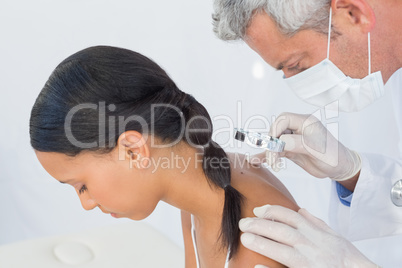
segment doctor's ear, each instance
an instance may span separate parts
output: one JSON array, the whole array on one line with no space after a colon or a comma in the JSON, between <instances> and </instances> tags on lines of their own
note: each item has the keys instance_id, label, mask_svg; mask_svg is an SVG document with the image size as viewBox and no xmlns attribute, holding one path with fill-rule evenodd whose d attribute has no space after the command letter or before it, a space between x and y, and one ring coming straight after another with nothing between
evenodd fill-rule
<instances>
[{"instance_id":1,"label":"doctor's ear","mask_svg":"<svg viewBox=\"0 0 402 268\"><path fill-rule=\"evenodd\" d=\"M346 20L344 21L350 25L348 26L358 26L363 33L367 33L371 31L374 27L376 22L374 11L373 9L366 0L332 0L331 6L332 8L334 19L340 15Z\"/></svg>"},{"instance_id":2,"label":"doctor's ear","mask_svg":"<svg viewBox=\"0 0 402 268\"><path fill-rule=\"evenodd\" d=\"M143 161L143 165L147 166L148 163L145 163L150 156L150 152L148 144L146 142L147 137L145 137L140 133L136 131L130 131L123 132L119 137L117 143L119 155L119 160L129 160L130 162L135 161Z\"/></svg>"}]
</instances>

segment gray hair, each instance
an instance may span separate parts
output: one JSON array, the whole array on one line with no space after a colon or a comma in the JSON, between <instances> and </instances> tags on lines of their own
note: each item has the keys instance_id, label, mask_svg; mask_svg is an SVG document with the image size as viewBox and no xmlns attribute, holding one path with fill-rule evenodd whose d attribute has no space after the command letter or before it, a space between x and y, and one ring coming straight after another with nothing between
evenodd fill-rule
<instances>
[{"instance_id":1,"label":"gray hair","mask_svg":"<svg viewBox=\"0 0 402 268\"><path fill-rule=\"evenodd\" d=\"M244 39L246 30L252 21L253 15L257 12L266 12L276 23L280 31L287 36L291 36L301 30L310 29L324 33L328 33L329 11L331 0L214 0L213 29L216 35L223 40L231 40Z\"/></svg>"}]
</instances>

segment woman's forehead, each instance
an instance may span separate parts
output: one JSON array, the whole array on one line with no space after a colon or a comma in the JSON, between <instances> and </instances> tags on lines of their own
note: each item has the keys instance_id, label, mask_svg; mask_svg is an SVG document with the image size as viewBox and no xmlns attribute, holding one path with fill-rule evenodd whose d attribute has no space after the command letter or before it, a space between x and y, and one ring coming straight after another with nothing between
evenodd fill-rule
<instances>
[{"instance_id":1,"label":"woman's forehead","mask_svg":"<svg viewBox=\"0 0 402 268\"><path fill-rule=\"evenodd\" d=\"M84 159L79 159L79 156L72 157L62 153L52 152L43 152L35 151L37 157L39 161L46 171L53 177L59 180L67 180L73 176L74 170L74 166L78 166L78 160L85 161Z\"/></svg>"}]
</instances>

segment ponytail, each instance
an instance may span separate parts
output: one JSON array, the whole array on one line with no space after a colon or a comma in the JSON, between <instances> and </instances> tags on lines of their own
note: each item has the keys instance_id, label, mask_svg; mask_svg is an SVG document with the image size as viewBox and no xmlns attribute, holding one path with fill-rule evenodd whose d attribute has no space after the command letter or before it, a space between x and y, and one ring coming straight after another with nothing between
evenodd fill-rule
<instances>
[{"instance_id":1,"label":"ponytail","mask_svg":"<svg viewBox=\"0 0 402 268\"><path fill-rule=\"evenodd\" d=\"M210 183L220 188L224 189L225 198L222 216L220 238L223 248L228 248L230 260L237 252L240 240L240 231L238 224L241 218L241 207L244 196L231 185L231 174L230 161L225 152L217 143L212 140L212 123L209 115L204 107L188 94L183 93L181 104L180 102L186 122L193 118L199 118L199 120L194 120L186 127L191 127L191 129L198 129L202 131L192 132L191 136L187 137L187 141L190 145L194 144L199 145L204 147L203 162L203 170Z\"/></svg>"}]
</instances>

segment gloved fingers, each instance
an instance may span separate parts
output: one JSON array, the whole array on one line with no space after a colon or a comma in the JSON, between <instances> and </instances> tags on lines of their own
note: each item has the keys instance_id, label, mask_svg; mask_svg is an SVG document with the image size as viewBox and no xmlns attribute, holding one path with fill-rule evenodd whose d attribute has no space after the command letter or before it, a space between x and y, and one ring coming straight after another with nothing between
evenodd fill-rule
<instances>
[{"instance_id":1,"label":"gloved fingers","mask_svg":"<svg viewBox=\"0 0 402 268\"><path fill-rule=\"evenodd\" d=\"M301 215L315 227L317 227L325 231L334 235L337 235L337 233L330 228L325 222L311 214L310 212L303 208L302 208L297 212Z\"/></svg>"},{"instance_id":2,"label":"gloved fingers","mask_svg":"<svg viewBox=\"0 0 402 268\"><path fill-rule=\"evenodd\" d=\"M266 149L265 154L266 164L270 166L272 166L273 162L274 164L275 162L278 157L278 153L276 152L274 152L267 150Z\"/></svg>"},{"instance_id":3,"label":"gloved fingers","mask_svg":"<svg viewBox=\"0 0 402 268\"><path fill-rule=\"evenodd\" d=\"M249 249L269 258L273 259L287 266L292 267L294 263L295 256L298 256L299 254L296 250L291 247L276 242L251 233L245 233L241 235L241 241L244 246Z\"/></svg>"},{"instance_id":4,"label":"gloved fingers","mask_svg":"<svg viewBox=\"0 0 402 268\"><path fill-rule=\"evenodd\" d=\"M290 134L285 134L280 137L281 140L285 142L284 156L291 159L297 156L307 156L310 158L319 160L324 156L329 156L323 152L322 153L323 147L315 148L318 147L314 144L316 143L321 145L321 142L318 141L318 137L315 138L313 143L308 141L313 139L308 139L302 135ZM323 140L327 139L323 136Z\"/></svg>"},{"instance_id":5,"label":"gloved fingers","mask_svg":"<svg viewBox=\"0 0 402 268\"><path fill-rule=\"evenodd\" d=\"M270 220L272 220L286 224L296 229L297 228L306 223L306 221L303 216L296 212L290 209L281 206L275 205L265 205L263 206L254 208L253 213L259 218L264 218Z\"/></svg>"},{"instance_id":6,"label":"gloved fingers","mask_svg":"<svg viewBox=\"0 0 402 268\"><path fill-rule=\"evenodd\" d=\"M279 153L266 150L265 152L260 153L252 155L246 155L246 159L251 165L256 166L262 165L266 167L271 167L274 171L278 172L284 165L281 158Z\"/></svg>"},{"instance_id":7,"label":"gloved fingers","mask_svg":"<svg viewBox=\"0 0 402 268\"><path fill-rule=\"evenodd\" d=\"M299 154L303 154L303 155L307 154L307 152L304 144L302 135L292 134L283 134L279 139L285 142L285 146L284 151L281 155L286 157L291 158L292 155Z\"/></svg>"},{"instance_id":8,"label":"gloved fingers","mask_svg":"<svg viewBox=\"0 0 402 268\"><path fill-rule=\"evenodd\" d=\"M285 155L285 153L271 152L273 151L266 150L266 164L271 167L273 171L277 172L281 170L281 167L282 169L284 165L283 165L281 157L283 155Z\"/></svg>"},{"instance_id":9,"label":"gloved fingers","mask_svg":"<svg viewBox=\"0 0 402 268\"><path fill-rule=\"evenodd\" d=\"M282 244L288 245L293 247L295 244L299 244L304 242L305 238L295 229L285 224L265 219L257 218L244 218L239 223L240 230L244 232L251 233L267 238L271 240L279 242Z\"/></svg>"},{"instance_id":10,"label":"gloved fingers","mask_svg":"<svg viewBox=\"0 0 402 268\"><path fill-rule=\"evenodd\" d=\"M281 158L277 158L277 160L273 163L271 167L274 172L279 172L283 167L282 161Z\"/></svg>"},{"instance_id":11,"label":"gloved fingers","mask_svg":"<svg viewBox=\"0 0 402 268\"><path fill-rule=\"evenodd\" d=\"M271 126L270 131L269 130L270 135L277 138L278 137L287 131L291 131L292 133L301 134L303 123L307 115L303 115L291 113L281 113Z\"/></svg>"}]
</instances>

